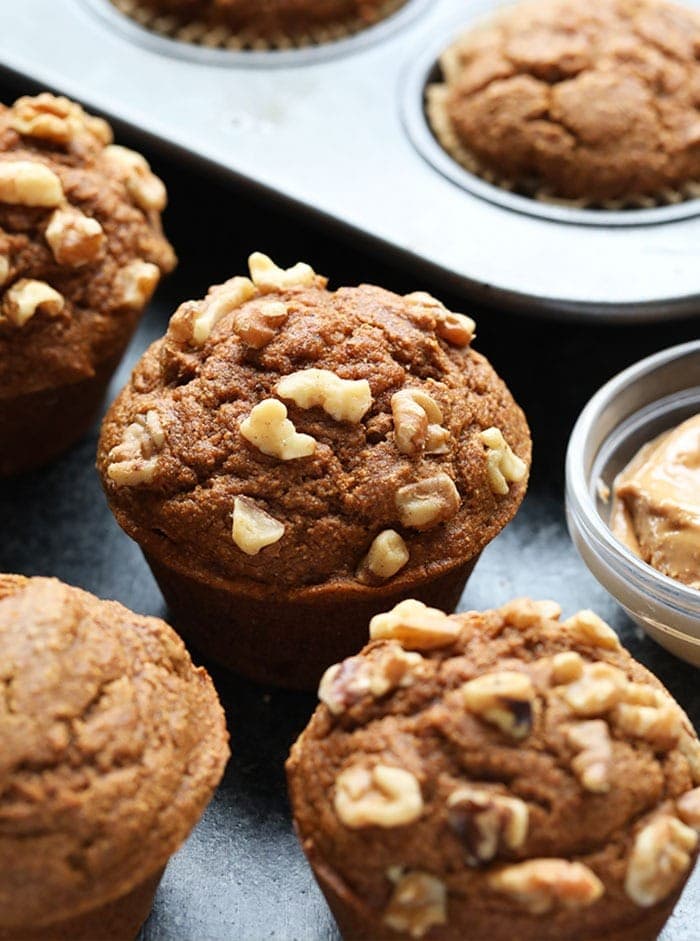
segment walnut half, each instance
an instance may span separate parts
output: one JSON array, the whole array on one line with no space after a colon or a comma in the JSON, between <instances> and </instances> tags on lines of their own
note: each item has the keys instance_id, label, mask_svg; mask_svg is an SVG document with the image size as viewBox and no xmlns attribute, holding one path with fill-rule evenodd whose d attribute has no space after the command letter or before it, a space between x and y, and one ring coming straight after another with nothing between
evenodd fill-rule
<instances>
[{"instance_id":1,"label":"walnut half","mask_svg":"<svg viewBox=\"0 0 700 941\"><path fill-rule=\"evenodd\" d=\"M543 914L558 904L570 908L578 908L590 905L599 899L604 893L604 886L592 870L581 863L555 858L540 858L505 867L489 877L489 885L497 892L508 896L521 904L532 914Z\"/></svg>"},{"instance_id":2,"label":"walnut half","mask_svg":"<svg viewBox=\"0 0 700 941\"><path fill-rule=\"evenodd\" d=\"M497 793L488 789L471 786L463 786L456 789L447 800L448 820L451 827L458 835L467 849L467 860L470 865L477 866L493 860L501 848L515 849L523 845L528 833L529 810L522 800Z\"/></svg>"},{"instance_id":3,"label":"walnut half","mask_svg":"<svg viewBox=\"0 0 700 941\"><path fill-rule=\"evenodd\" d=\"M366 695L377 699L398 688L407 687L412 684L417 670L424 661L420 654L404 651L397 643L387 643L374 657L355 656L333 665L326 670L319 685L318 696L334 715L341 715Z\"/></svg>"},{"instance_id":4,"label":"walnut half","mask_svg":"<svg viewBox=\"0 0 700 941\"><path fill-rule=\"evenodd\" d=\"M397 640L404 648L416 650L429 650L448 646L454 642L460 633L461 625L457 619L448 616L437 609L428 607L420 601L408 599L396 605L391 611L375 615L370 622L370 639Z\"/></svg>"},{"instance_id":5,"label":"walnut half","mask_svg":"<svg viewBox=\"0 0 700 941\"><path fill-rule=\"evenodd\" d=\"M158 460L158 454L164 443L165 437L158 413L150 409L147 413L137 416L132 424L127 427L122 443L111 449L108 458L107 476L118 486L134 486L151 483L156 475Z\"/></svg>"},{"instance_id":6,"label":"walnut half","mask_svg":"<svg viewBox=\"0 0 700 941\"><path fill-rule=\"evenodd\" d=\"M535 691L531 680L526 674L515 671L506 670L484 674L462 685L461 692L466 710L498 728L507 735L517 739L523 738L530 734L532 728Z\"/></svg>"},{"instance_id":7,"label":"walnut half","mask_svg":"<svg viewBox=\"0 0 700 941\"><path fill-rule=\"evenodd\" d=\"M379 764L371 768L355 765L346 769L337 776L335 784L334 808L339 819L349 828L356 829L372 826L377 826L388 829L412 823L420 817L423 811L423 802L419 782L413 774L401 768Z\"/></svg>"},{"instance_id":8,"label":"walnut half","mask_svg":"<svg viewBox=\"0 0 700 941\"><path fill-rule=\"evenodd\" d=\"M384 923L395 931L408 934L413 938L422 938L433 926L445 924L447 920L447 892L444 883L430 874L416 870L405 873L400 870L388 872L389 876L396 884L383 918Z\"/></svg>"},{"instance_id":9,"label":"walnut half","mask_svg":"<svg viewBox=\"0 0 700 941\"><path fill-rule=\"evenodd\" d=\"M396 492L395 502L401 524L421 531L430 529L454 517L461 506L460 494L451 478L444 471L435 475L402 487Z\"/></svg>"},{"instance_id":10,"label":"walnut half","mask_svg":"<svg viewBox=\"0 0 700 941\"><path fill-rule=\"evenodd\" d=\"M637 835L629 861L625 882L626 893L639 907L650 907L667 897L676 887L690 866L692 853L696 850L698 836L695 831L671 815L661 815L643 828Z\"/></svg>"}]
</instances>

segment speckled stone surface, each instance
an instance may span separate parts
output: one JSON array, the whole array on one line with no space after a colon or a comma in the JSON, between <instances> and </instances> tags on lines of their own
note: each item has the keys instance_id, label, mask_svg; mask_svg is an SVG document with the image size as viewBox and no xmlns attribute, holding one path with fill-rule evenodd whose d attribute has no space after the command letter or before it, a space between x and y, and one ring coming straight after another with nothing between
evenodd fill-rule
<instances>
[{"instance_id":1,"label":"speckled stone surface","mask_svg":"<svg viewBox=\"0 0 700 941\"><path fill-rule=\"evenodd\" d=\"M449 291L449 286L416 271L399 271L350 243L331 237L289 213L276 210L187 169L147 154L171 193L165 228L181 259L180 268L159 291L109 391L113 398L145 346L164 331L168 316L182 299L202 296L208 285L243 271L249 250L264 250L286 265L302 258L331 278L331 285L374 282L399 292L427 289L454 308L476 315L479 335L474 346L488 356L525 410L534 436L534 462L530 491L518 516L484 553L461 601L460 608L488 608L522 594L559 600L566 613L590 606L614 626L634 656L657 673L698 726L700 721L699 671L673 658L640 633L581 563L566 532L563 503L565 446L575 419L588 398L606 379L643 356L700 335L698 320L625 328L552 323L505 315L497 311L476 311ZM338 941L338 933L293 835L282 768L289 748L316 705L314 697L256 687L208 665L229 717L232 757L223 784L193 835L168 867L140 941ZM95 426L88 437L55 464L25 477L0 483L0 571L53 575L104 597L117 599L137 611L166 617L163 601L138 548L120 531L107 509L93 465L98 431ZM661 938L665 941L695 941L699 938L700 868L695 874ZM0 85L3 101L28 90Z\"/></svg>"}]
</instances>

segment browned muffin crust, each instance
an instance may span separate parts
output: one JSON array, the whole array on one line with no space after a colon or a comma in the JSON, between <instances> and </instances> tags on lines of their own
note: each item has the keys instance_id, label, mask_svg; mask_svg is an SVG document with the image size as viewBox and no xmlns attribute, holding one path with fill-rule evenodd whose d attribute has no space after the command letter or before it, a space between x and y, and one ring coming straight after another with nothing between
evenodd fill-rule
<instances>
[{"instance_id":1,"label":"browned muffin crust","mask_svg":"<svg viewBox=\"0 0 700 941\"><path fill-rule=\"evenodd\" d=\"M700 183L700 15L695 11L661 0L600 0L592 5L581 0L538 0L514 6L491 22L466 33L440 59L445 83L429 90L429 112L434 129L446 148L471 169L531 195L576 199L591 203L638 198L677 198L687 185Z\"/></svg>"},{"instance_id":2,"label":"browned muffin crust","mask_svg":"<svg viewBox=\"0 0 700 941\"><path fill-rule=\"evenodd\" d=\"M194 667L181 641L164 622L136 614L53 579L0 576L0 906L0 933L11 938L13 927L40 926L70 918L122 896L160 870L191 830L218 784L229 753L223 713L207 672Z\"/></svg>"},{"instance_id":3,"label":"browned muffin crust","mask_svg":"<svg viewBox=\"0 0 700 941\"><path fill-rule=\"evenodd\" d=\"M122 528L157 557L177 557L181 569L210 578L254 582L279 591L319 584L361 589L394 578L397 584L475 556L514 514L524 494L531 444L524 416L488 362L469 347L474 322L450 312L427 294L400 296L377 287L342 288L332 293L306 264L284 272L273 267L256 275L257 285L238 277L213 290L203 302L185 302L171 320L167 334L147 351L104 421L97 463L111 505ZM310 436L313 453L286 458L264 452L244 434L252 411L271 401L284 402L296 436ZM355 416L336 417L317 405L300 406L281 382L308 378L312 370L326 370L346 408L363 399ZM258 553L250 554L232 531L232 512L241 510L247 508L267 514L267 524L278 529ZM493 492L489 455L499 458L479 435L495 425L516 454L513 472L499 492ZM396 543L409 555L394 573L375 575L362 565L375 539L385 533L391 545L377 549L384 559ZM427 439L398 443L397 423L405 434L416 406L395 397L401 392L418 393L431 415ZM409 521L400 504L413 485L422 486L429 513L421 522ZM201 343L192 334L217 309L221 316ZM428 422L418 407L418 421Z\"/></svg>"},{"instance_id":4,"label":"browned muffin crust","mask_svg":"<svg viewBox=\"0 0 700 941\"><path fill-rule=\"evenodd\" d=\"M300 839L347 938L429 937L438 941L462 938L534 941L655 938L696 859L700 812L700 745L688 719L657 679L622 649L613 631L591 612L581 612L561 624L556 603L519 600L492 611L445 615L411 600L372 620L370 644L358 655L328 669L319 689L322 704L293 748L287 766L291 800Z\"/></svg>"}]
</instances>

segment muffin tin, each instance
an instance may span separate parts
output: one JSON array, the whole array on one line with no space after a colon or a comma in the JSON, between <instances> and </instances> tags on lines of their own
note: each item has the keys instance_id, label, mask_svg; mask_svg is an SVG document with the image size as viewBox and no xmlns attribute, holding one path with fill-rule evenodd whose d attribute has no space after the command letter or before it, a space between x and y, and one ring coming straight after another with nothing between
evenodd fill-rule
<instances>
[{"instance_id":1,"label":"muffin tin","mask_svg":"<svg viewBox=\"0 0 700 941\"><path fill-rule=\"evenodd\" d=\"M23 0L23 4L0 4L0 56L4 67L78 98L170 150L226 174L234 182L317 216L321 224L369 242L378 251L440 275L474 301L541 315L602 321L641 321L696 313L700 307L700 273L694 247L700 235L700 199L663 207L612 212L545 205L500 190L470 175L441 151L426 124L422 106L425 83L434 75L438 53L463 29L496 8L482 0L410 0L393 16L351 37L307 49L247 52L205 48L155 35L122 14L107 0Z\"/></svg>"}]
</instances>

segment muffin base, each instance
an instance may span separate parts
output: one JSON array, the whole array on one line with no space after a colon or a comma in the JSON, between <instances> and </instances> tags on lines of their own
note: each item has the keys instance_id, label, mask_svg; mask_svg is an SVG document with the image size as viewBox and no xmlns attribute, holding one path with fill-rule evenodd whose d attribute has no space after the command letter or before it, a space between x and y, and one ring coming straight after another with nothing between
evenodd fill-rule
<instances>
[{"instance_id":1,"label":"muffin base","mask_svg":"<svg viewBox=\"0 0 700 941\"><path fill-rule=\"evenodd\" d=\"M0 941L130 941L135 938L151 911L155 894L163 874L164 867L137 885L124 896L75 917L38 927L23 928L19 927L5 928L0 927Z\"/></svg>"},{"instance_id":2,"label":"muffin base","mask_svg":"<svg viewBox=\"0 0 700 941\"><path fill-rule=\"evenodd\" d=\"M371 588L350 598L343 588L307 588L281 595L262 585L247 591L234 585L229 589L214 581L204 582L178 570L141 547L168 606L171 623L185 639L206 656L256 682L292 689L315 691L325 669L330 665L358 652L368 641L368 626L370 618L407 598L414 598L444 610L453 611L479 556L457 564L412 586Z\"/></svg>"}]
</instances>

